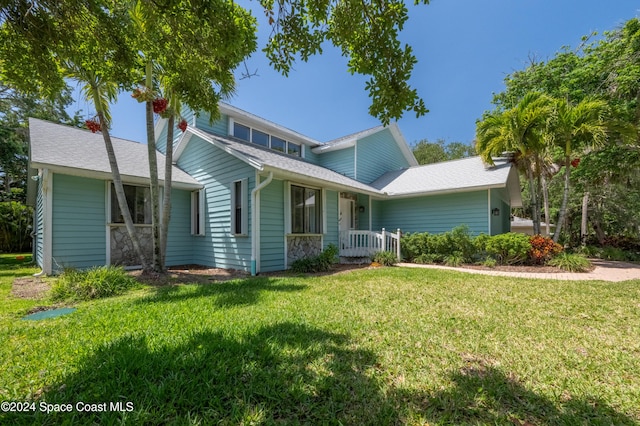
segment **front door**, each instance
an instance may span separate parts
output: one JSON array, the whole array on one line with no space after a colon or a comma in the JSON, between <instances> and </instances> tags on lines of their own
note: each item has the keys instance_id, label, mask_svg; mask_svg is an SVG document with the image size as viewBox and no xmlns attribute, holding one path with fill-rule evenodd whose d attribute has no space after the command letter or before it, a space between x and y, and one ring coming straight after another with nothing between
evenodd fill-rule
<instances>
[{"instance_id":1,"label":"front door","mask_svg":"<svg viewBox=\"0 0 640 426\"><path fill-rule=\"evenodd\" d=\"M351 199L345 198L340 198L339 224L339 231L346 231L355 229L354 213L355 201Z\"/></svg>"}]
</instances>

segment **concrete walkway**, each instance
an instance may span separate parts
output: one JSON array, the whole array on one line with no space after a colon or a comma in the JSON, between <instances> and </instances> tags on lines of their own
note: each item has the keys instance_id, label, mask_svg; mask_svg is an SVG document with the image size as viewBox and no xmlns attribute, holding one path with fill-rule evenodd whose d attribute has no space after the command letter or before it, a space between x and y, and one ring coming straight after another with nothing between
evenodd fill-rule
<instances>
[{"instance_id":1,"label":"concrete walkway","mask_svg":"<svg viewBox=\"0 0 640 426\"><path fill-rule=\"evenodd\" d=\"M586 273L572 273L568 272L558 273L511 272L510 271L484 270L451 267L440 265L431 265L407 263L400 263L396 266L415 268L445 269L475 274L479 274L495 276L503 276L525 278L544 279L567 280L598 280L616 282L629 280L640 279L640 265L622 262L601 260L590 260L595 267L593 271Z\"/></svg>"}]
</instances>

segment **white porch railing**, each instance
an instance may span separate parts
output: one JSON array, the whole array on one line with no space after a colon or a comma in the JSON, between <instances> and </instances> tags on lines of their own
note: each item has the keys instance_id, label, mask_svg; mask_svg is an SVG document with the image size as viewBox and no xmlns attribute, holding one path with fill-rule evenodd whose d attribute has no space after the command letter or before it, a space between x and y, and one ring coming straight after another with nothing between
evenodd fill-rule
<instances>
[{"instance_id":1,"label":"white porch railing","mask_svg":"<svg viewBox=\"0 0 640 426\"><path fill-rule=\"evenodd\" d=\"M399 261L401 259L400 244L401 231L398 228L396 233L388 232L383 228L381 232L371 231L350 230L346 231L340 231L340 238L339 255L343 257L369 257L378 252L385 251L390 251L396 254Z\"/></svg>"}]
</instances>

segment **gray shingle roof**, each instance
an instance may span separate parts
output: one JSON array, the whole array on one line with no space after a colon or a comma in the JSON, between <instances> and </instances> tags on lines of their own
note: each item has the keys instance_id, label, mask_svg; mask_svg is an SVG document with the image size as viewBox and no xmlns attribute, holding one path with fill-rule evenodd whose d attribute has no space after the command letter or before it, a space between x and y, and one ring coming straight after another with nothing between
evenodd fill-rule
<instances>
[{"instance_id":1,"label":"gray shingle roof","mask_svg":"<svg viewBox=\"0 0 640 426\"><path fill-rule=\"evenodd\" d=\"M512 166L504 160L496 159L494 167L487 167L478 156L462 159L414 167L386 173L371 184L375 188L390 195L404 196L411 195L451 192L462 190L471 190L475 188L499 187L506 186Z\"/></svg>"},{"instance_id":2,"label":"gray shingle roof","mask_svg":"<svg viewBox=\"0 0 640 426\"><path fill-rule=\"evenodd\" d=\"M95 174L97 178L105 178L111 171L102 135L73 127L61 125L38 119L30 118L29 124L31 151L30 158L33 168L41 168L50 167L80 175ZM135 142L117 138L111 138L114 148L121 176L125 182L134 178L149 179L149 169L147 149L146 145ZM180 186L197 188L202 186L197 181L185 172L174 166L172 180L174 186ZM157 157L159 172L159 180L164 181L164 155L158 152Z\"/></svg>"},{"instance_id":3,"label":"gray shingle roof","mask_svg":"<svg viewBox=\"0 0 640 426\"><path fill-rule=\"evenodd\" d=\"M326 168L311 163L301 158L282 153L253 144L228 138L225 138L205 132L199 129L194 129L189 127L187 131L191 131L197 136L211 142L227 151L231 150L248 160L253 166L261 169L270 168L322 181L326 183L333 184L338 186L347 187L373 194L378 194L383 195L379 191L372 187Z\"/></svg>"}]
</instances>

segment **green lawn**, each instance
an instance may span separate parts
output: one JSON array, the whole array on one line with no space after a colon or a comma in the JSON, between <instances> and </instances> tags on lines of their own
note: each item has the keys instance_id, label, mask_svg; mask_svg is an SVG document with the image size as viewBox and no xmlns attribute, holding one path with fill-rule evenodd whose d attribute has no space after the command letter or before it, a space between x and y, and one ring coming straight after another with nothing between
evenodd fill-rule
<instances>
[{"instance_id":1,"label":"green lawn","mask_svg":"<svg viewBox=\"0 0 640 426\"><path fill-rule=\"evenodd\" d=\"M8 265L0 257L0 401L35 401L36 413L0 413L0 423L53 424L70 423L185 424L491 424L640 424L640 280L620 283L527 280L490 277L437 270L385 268L318 277L263 277L219 284L146 287L119 297L77 304L78 311L67 316L39 321L22 321L21 317L40 301L18 301L9 294L13 276L36 272L20 265ZM123 402L123 412L80 412L78 403L94 403L94 410L110 409L109 403ZM41 408L69 408L40 405L71 403L73 412L43 414Z\"/></svg>"}]
</instances>

